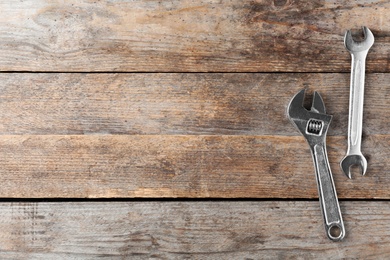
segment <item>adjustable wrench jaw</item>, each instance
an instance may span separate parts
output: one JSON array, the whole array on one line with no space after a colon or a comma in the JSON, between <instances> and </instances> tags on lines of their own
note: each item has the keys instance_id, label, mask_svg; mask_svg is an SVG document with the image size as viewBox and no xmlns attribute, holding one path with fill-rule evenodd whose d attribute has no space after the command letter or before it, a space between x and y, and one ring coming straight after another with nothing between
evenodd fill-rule
<instances>
[{"instance_id":1,"label":"adjustable wrench jaw","mask_svg":"<svg viewBox=\"0 0 390 260\"><path fill-rule=\"evenodd\" d=\"M333 115L327 115L326 112L324 103L319 93L318 92L314 92L313 102L310 111L303 107L303 102L305 94L305 89L303 89L295 95L290 102L288 106L288 117L290 120L302 134L306 139L311 148L316 144L325 143L327 131Z\"/></svg>"}]
</instances>

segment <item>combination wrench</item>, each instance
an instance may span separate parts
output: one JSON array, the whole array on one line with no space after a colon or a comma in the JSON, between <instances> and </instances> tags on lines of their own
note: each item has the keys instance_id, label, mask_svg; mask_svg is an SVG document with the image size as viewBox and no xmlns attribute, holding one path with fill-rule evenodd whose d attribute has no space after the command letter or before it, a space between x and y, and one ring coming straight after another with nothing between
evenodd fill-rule
<instances>
[{"instance_id":1,"label":"combination wrench","mask_svg":"<svg viewBox=\"0 0 390 260\"><path fill-rule=\"evenodd\" d=\"M310 147L315 168L319 198L325 226L326 233L329 239L333 241L339 241L343 239L345 235L345 230L336 192L332 175L330 168L326 150L326 135L332 116L326 113L324 102L318 92L314 92L314 97L310 111L303 107L305 88L293 97L288 106L287 113L288 117L305 138Z\"/></svg>"},{"instance_id":2,"label":"combination wrench","mask_svg":"<svg viewBox=\"0 0 390 260\"><path fill-rule=\"evenodd\" d=\"M340 163L341 168L348 178L351 178L350 166L355 165L360 166L362 175L365 175L367 168L367 161L361 152L361 141L362 133L363 111L364 91L365 69L365 62L368 51L374 43L374 37L371 31L367 27L363 27L364 40L359 42L354 41L350 30L347 31L344 38L344 44L347 50L350 52L352 60L351 65L350 90L349 112L348 131L348 148L345 156Z\"/></svg>"}]
</instances>

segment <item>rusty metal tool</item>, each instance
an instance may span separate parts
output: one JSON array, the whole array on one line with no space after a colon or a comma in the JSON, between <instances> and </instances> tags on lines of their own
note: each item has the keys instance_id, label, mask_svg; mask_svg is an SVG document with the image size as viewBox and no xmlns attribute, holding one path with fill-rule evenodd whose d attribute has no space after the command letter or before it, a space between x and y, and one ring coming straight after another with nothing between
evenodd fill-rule
<instances>
[{"instance_id":1,"label":"rusty metal tool","mask_svg":"<svg viewBox=\"0 0 390 260\"><path fill-rule=\"evenodd\" d=\"M303 103L305 92L305 88L295 95L289 103L287 113L288 117L305 138L310 147L315 168L316 177L320 203L324 221L326 233L329 239L333 241L339 241L343 239L345 235L345 230L339 205L336 191L327 155L326 146L326 135L332 116L326 114L325 106L321 96L318 92L314 93L311 109L308 110L303 107Z\"/></svg>"}]
</instances>

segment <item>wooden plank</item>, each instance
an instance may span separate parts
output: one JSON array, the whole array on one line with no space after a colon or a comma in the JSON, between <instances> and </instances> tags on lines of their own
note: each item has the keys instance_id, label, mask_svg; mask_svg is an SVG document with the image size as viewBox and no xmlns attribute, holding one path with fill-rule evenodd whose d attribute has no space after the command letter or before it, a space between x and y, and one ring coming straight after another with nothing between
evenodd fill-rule
<instances>
[{"instance_id":1,"label":"wooden plank","mask_svg":"<svg viewBox=\"0 0 390 260\"><path fill-rule=\"evenodd\" d=\"M232 198L317 198L317 191L312 160L308 147L302 137L248 136L110 136L31 136L1 136L0 141L0 197L6 198L85 198L141 197ZM329 137L328 154L336 185L340 198L375 198L390 199L390 175L386 174L390 166L389 156L390 136L386 135L366 136L362 149L369 161L368 175L364 177L354 174L354 180L347 179L338 166L346 151L346 137Z\"/></svg>"},{"instance_id":2,"label":"wooden plank","mask_svg":"<svg viewBox=\"0 0 390 260\"><path fill-rule=\"evenodd\" d=\"M254 74L250 73L240 74L229 73L215 74L152 74L148 73L136 74L63 74L7 73L0 75L0 134L120 134L175 134L284 135L300 135L286 117L286 109L289 101L301 88L308 87L310 92L317 90L322 94L329 114L334 116L328 135L347 135L349 92L349 74L312 74L288 73ZM363 131L365 135L382 134L390 134L388 114L383 112L390 109L390 98L385 90L390 80L390 74L368 74L366 81L364 124Z\"/></svg>"},{"instance_id":3,"label":"wooden plank","mask_svg":"<svg viewBox=\"0 0 390 260\"><path fill-rule=\"evenodd\" d=\"M0 21L0 70L5 71L156 71L174 72L179 71L263 72L272 71L333 72L350 71L350 57L343 45L343 36L346 30L352 28L357 30L360 26L365 25L372 29L376 37L376 43L368 56L367 71L388 72L390 68L388 59L390 20L388 13L390 1L336 1L307 0L299 1L271 0L245 1L236 0L228 1L210 0L202 2L187 0L160 1L156 0L116 1L104 1L72 0L66 1L32 0L23 1L11 0L0 3L2 14Z\"/></svg>"},{"instance_id":4,"label":"wooden plank","mask_svg":"<svg viewBox=\"0 0 390 260\"><path fill-rule=\"evenodd\" d=\"M311 201L233 202L114 202L46 203L0 203L0 226L2 232L0 236L0 258L5 259L157 259L287 259L293 258L312 259L339 259L343 258L386 259L390 257L390 229L388 224L390 212L390 202L345 201L341 202L347 234L344 241L335 244L326 238L318 202Z\"/></svg>"}]
</instances>

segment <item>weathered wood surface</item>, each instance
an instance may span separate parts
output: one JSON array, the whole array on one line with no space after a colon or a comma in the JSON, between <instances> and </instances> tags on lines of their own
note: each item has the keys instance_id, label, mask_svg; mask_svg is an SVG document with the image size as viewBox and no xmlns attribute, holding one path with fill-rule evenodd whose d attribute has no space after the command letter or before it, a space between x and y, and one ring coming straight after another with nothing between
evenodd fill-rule
<instances>
[{"instance_id":1,"label":"weathered wood surface","mask_svg":"<svg viewBox=\"0 0 390 260\"><path fill-rule=\"evenodd\" d=\"M389 57L390 1L326 1L314 0L200 1L180 0L90 1L13 0L0 2L0 72L83 72L79 73L0 73L0 199L0 259L287 259L291 258L318 259L346 258L389 259L390 178L387 173L390 168L389 96L388 85L390 68ZM334 115L328 138L329 158L340 199L387 199L387 201L340 201L347 232L344 243L331 243L325 235L318 201L217 201L123 201L127 198L269 198L314 199L317 195L313 165L307 144L286 118L286 107L291 97L304 86L323 95L328 112ZM338 165L346 150L349 85L350 57L343 45L343 33L349 28L357 29L363 24L375 33L376 42L368 56L365 102L363 150L369 161L367 176L348 180L341 172ZM8 203L6 198L65 198L62 202ZM117 198L121 201L93 202L69 202L66 198ZM260 72L264 73L151 73L147 72Z\"/></svg>"},{"instance_id":2,"label":"weathered wood surface","mask_svg":"<svg viewBox=\"0 0 390 260\"><path fill-rule=\"evenodd\" d=\"M287 0L227 1L212 0L204 1L177 0L169 1L146 0L128 1L89 1L11 0L0 2L0 71L7 71L166 71L170 72L187 71L259 72L272 71L338 72L350 70L350 57L343 45L343 35L347 29L358 29L363 25L368 26L375 33L376 43L368 56L367 71L388 72L390 68L388 60L390 21L389 9L390 1L335 1L309 0L291 1Z\"/></svg>"},{"instance_id":3,"label":"weathered wood surface","mask_svg":"<svg viewBox=\"0 0 390 260\"><path fill-rule=\"evenodd\" d=\"M286 108L292 96L304 87L318 91L322 94L328 113L334 115L328 135L347 136L349 92L349 74L299 74L281 73L261 74L245 73L241 74L227 73L218 74L210 73L191 74L172 73L152 74L148 73L132 74L97 74L15 73L0 74L0 134L37 134L41 135L60 134L64 135L73 134L187 134L272 135L300 135L286 117ZM388 86L390 74L368 74L366 80L364 123L363 131L365 135L390 134L388 113L390 106Z\"/></svg>"},{"instance_id":4,"label":"weathered wood surface","mask_svg":"<svg viewBox=\"0 0 390 260\"><path fill-rule=\"evenodd\" d=\"M326 238L318 201L282 202L213 202L201 201L199 202L139 202L73 203L0 203L0 227L2 231L0 237L0 258L5 259L192 259L339 259L349 258L370 259L388 259L390 255L390 228L388 224L390 213L390 202L345 201L341 203L347 234L343 242L333 243Z\"/></svg>"},{"instance_id":5,"label":"weathered wood surface","mask_svg":"<svg viewBox=\"0 0 390 260\"><path fill-rule=\"evenodd\" d=\"M309 149L303 137L251 136L191 136L129 135L47 136L24 135L8 136L0 137L0 197L46 198L123 197L156 197L255 198L317 198L317 191L312 160ZM328 151L330 163L340 198L390 198L390 176L387 171L390 167L390 135L375 135L366 137L362 148L369 161L369 168L365 178L355 174L354 180L350 180L340 171L339 164L346 152L346 137L328 137Z\"/></svg>"}]
</instances>

